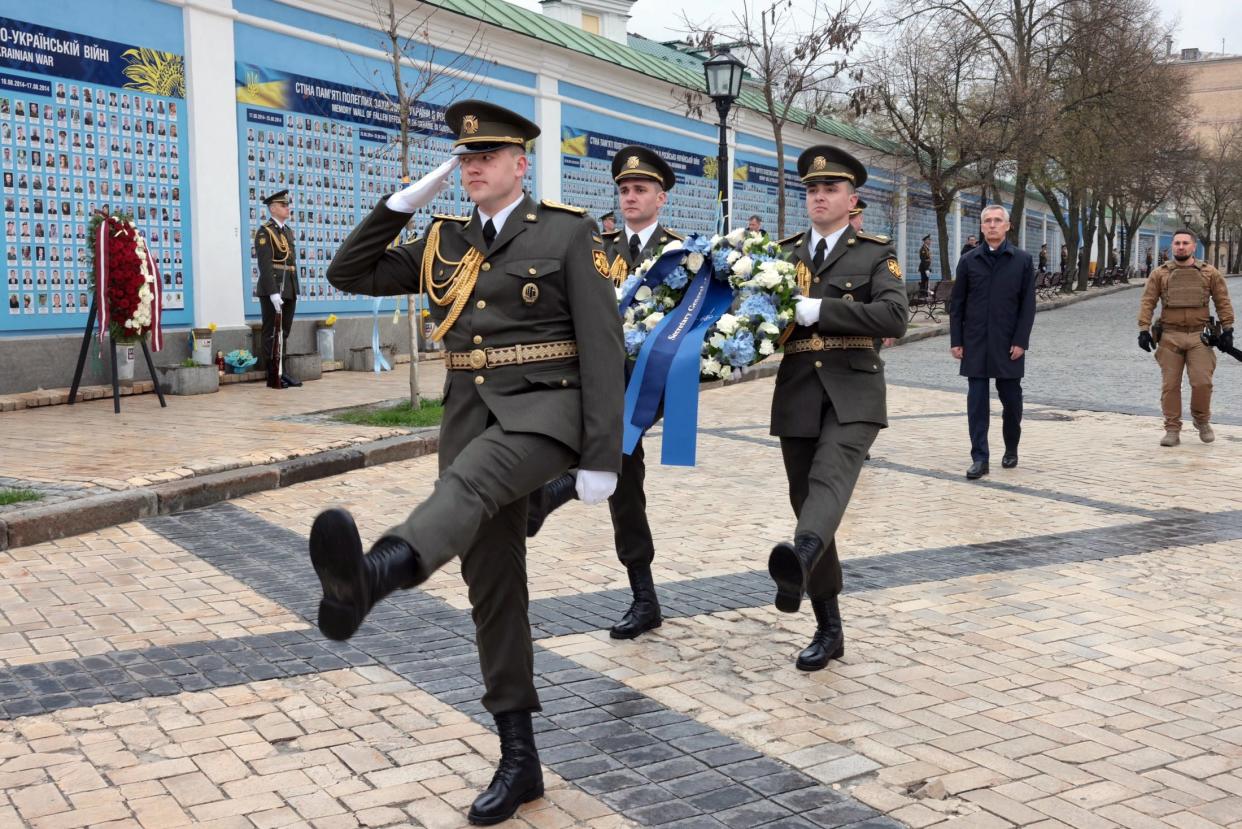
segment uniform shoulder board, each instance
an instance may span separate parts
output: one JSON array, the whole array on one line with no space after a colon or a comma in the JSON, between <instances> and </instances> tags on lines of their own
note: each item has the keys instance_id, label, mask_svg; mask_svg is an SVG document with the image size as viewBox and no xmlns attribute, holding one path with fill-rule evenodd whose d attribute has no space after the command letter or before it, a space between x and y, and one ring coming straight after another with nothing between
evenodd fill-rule
<instances>
[{"instance_id":1,"label":"uniform shoulder board","mask_svg":"<svg viewBox=\"0 0 1242 829\"><path fill-rule=\"evenodd\" d=\"M601 232L601 236L608 239L613 240L621 233L621 229L616 229L612 231Z\"/></svg>"},{"instance_id":2,"label":"uniform shoulder board","mask_svg":"<svg viewBox=\"0 0 1242 829\"><path fill-rule=\"evenodd\" d=\"M545 207L571 213L576 215L583 216L587 213L586 208L582 208L546 199L542 199L541 204Z\"/></svg>"},{"instance_id":3,"label":"uniform shoulder board","mask_svg":"<svg viewBox=\"0 0 1242 829\"><path fill-rule=\"evenodd\" d=\"M667 228L662 228L663 233L679 241L685 241L685 235L672 230Z\"/></svg>"},{"instance_id":4,"label":"uniform shoulder board","mask_svg":"<svg viewBox=\"0 0 1242 829\"><path fill-rule=\"evenodd\" d=\"M872 234L864 232L856 232L856 237L881 244L887 244L891 242L890 237L880 234Z\"/></svg>"},{"instance_id":5,"label":"uniform shoulder board","mask_svg":"<svg viewBox=\"0 0 1242 829\"><path fill-rule=\"evenodd\" d=\"M799 242L803 236L803 232L800 231L777 241L777 244L782 245Z\"/></svg>"},{"instance_id":6,"label":"uniform shoulder board","mask_svg":"<svg viewBox=\"0 0 1242 829\"><path fill-rule=\"evenodd\" d=\"M447 214L433 214L433 219L435 220L450 221L460 223L468 223L470 219L470 216L459 216Z\"/></svg>"}]
</instances>

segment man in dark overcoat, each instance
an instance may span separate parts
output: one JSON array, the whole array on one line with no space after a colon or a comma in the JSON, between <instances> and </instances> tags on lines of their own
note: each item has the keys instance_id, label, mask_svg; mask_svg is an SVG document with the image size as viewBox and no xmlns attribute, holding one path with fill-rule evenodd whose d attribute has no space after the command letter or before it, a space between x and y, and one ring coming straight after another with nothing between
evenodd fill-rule
<instances>
[{"instance_id":1,"label":"man in dark overcoat","mask_svg":"<svg viewBox=\"0 0 1242 829\"><path fill-rule=\"evenodd\" d=\"M965 476L973 480L988 474L989 378L993 378L1003 408L1004 468L1016 468L1021 430L1022 404L1021 380L1035 312L1035 278L1031 255L1010 243L1006 237L1010 224L1007 210L1001 205L988 205L981 213L984 242L959 259L949 305L951 354L960 361L960 374L969 380L967 408L972 462Z\"/></svg>"}]
</instances>

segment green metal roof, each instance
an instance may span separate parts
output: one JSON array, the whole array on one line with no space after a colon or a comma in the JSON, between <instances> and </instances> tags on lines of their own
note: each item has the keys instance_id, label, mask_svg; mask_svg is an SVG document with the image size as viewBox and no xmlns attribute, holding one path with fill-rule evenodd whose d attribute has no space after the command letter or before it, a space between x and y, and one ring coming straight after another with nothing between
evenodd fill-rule
<instances>
[{"instance_id":1,"label":"green metal roof","mask_svg":"<svg viewBox=\"0 0 1242 829\"><path fill-rule=\"evenodd\" d=\"M704 82L702 72L655 50L643 50L622 44L502 0L428 0L431 4L457 14L475 19L598 59L687 89L702 90ZM887 153L894 151L892 145L861 130L833 119L818 117L813 120L818 131ZM762 94L744 89L738 101L739 105L761 113L768 111ZM805 125L809 116L800 110L791 112L790 121Z\"/></svg>"}]
</instances>

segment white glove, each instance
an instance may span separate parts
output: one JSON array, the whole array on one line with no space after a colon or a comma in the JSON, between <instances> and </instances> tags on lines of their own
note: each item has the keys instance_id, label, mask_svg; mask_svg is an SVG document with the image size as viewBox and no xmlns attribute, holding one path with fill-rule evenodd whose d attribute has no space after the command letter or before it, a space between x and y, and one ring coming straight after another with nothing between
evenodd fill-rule
<instances>
[{"instance_id":1,"label":"white glove","mask_svg":"<svg viewBox=\"0 0 1242 829\"><path fill-rule=\"evenodd\" d=\"M274 293L269 296L270 300L276 311L276 312L280 312L282 307L283 302L280 293Z\"/></svg>"},{"instance_id":2,"label":"white glove","mask_svg":"<svg viewBox=\"0 0 1242 829\"><path fill-rule=\"evenodd\" d=\"M807 326L816 325L820 318L820 311L822 300L804 297L799 297L796 302L795 316L796 320L799 325Z\"/></svg>"},{"instance_id":3,"label":"white glove","mask_svg":"<svg viewBox=\"0 0 1242 829\"><path fill-rule=\"evenodd\" d=\"M617 473L606 471L596 471L579 469L576 476L575 490L580 500L587 505L596 505L608 499L615 491L618 478Z\"/></svg>"},{"instance_id":4,"label":"white glove","mask_svg":"<svg viewBox=\"0 0 1242 829\"><path fill-rule=\"evenodd\" d=\"M390 196L386 203L387 207L395 212L412 213L431 203L439 192L448 186L448 178L460 163L460 157L454 156L427 175Z\"/></svg>"}]
</instances>

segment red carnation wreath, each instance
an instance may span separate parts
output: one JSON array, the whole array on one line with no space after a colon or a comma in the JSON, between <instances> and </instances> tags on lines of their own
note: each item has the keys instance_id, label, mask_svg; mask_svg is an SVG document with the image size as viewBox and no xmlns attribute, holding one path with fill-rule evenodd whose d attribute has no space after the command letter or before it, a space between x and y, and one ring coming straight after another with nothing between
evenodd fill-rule
<instances>
[{"instance_id":1,"label":"red carnation wreath","mask_svg":"<svg viewBox=\"0 0 1242 829\"><path fill-rule=\"evenodd\" d=\"M162 350L160 275L156 260L128 214L109 214L100 212L91 218L93 264L99 308L100 339L106 330L115 342L139 341L151 333L153 351Z\"/></svg>"}]
</instances>

